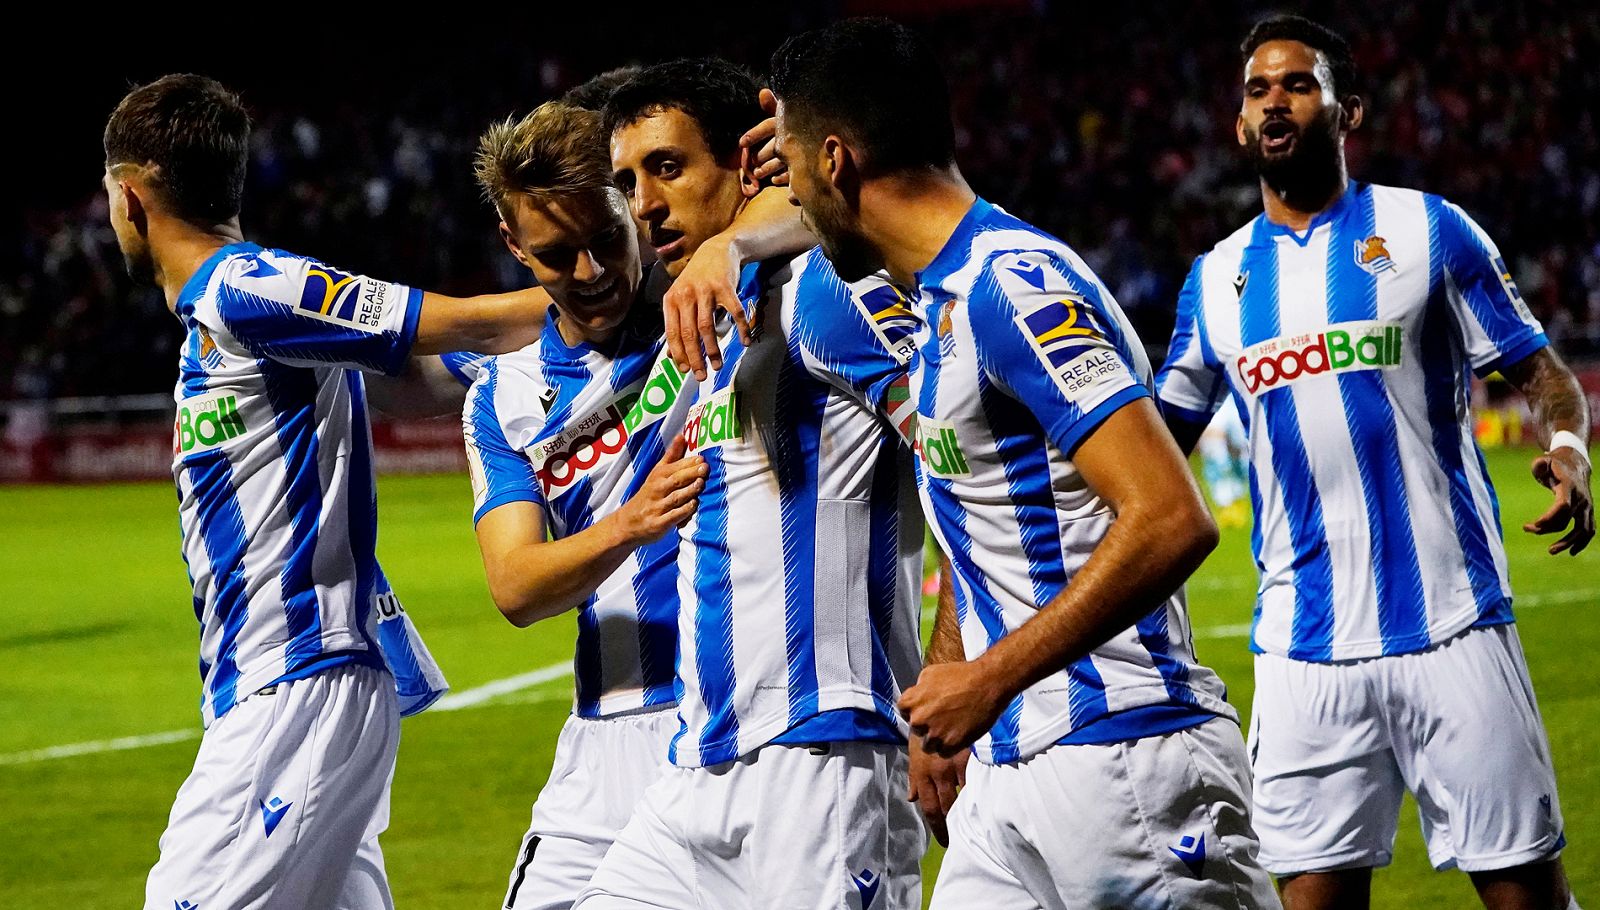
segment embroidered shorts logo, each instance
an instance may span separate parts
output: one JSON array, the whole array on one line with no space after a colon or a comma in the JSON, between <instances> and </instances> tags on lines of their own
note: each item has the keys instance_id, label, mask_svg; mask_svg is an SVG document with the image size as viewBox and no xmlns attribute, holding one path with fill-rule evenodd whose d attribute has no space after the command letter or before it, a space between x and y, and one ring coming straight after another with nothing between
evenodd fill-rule
<instances>
[{"instance_id":1,"label":"embroidered shorts logo","mask_svg":"<svg viewBox=\"0 0 1600 910\"><path fill-rule=\"evenodd\" d=\"M1399 323L1380 321L1345 322L1322 333L1279 337L1247 348L1235 362L1244 391L1253 396L1307 378L1324 374L1366 369L1391 369L1400 366L1403 355L1403 328Z\"/></svg>"}]
</instances>

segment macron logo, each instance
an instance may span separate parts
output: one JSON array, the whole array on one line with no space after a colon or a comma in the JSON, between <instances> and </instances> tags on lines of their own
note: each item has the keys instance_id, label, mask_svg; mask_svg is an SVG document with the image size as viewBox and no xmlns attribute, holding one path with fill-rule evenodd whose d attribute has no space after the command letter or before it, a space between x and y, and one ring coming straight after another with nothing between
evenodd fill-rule
<instances>
[{"instance_id":1,"label":"macron logo","mask_svg":"<svg viewBox=\"0 0 1600 910\"><path fill-rule=\"evenodd\" d=\"M175 910L197 910L200 906L187 900L175 900L174 905Z\"/></svg>"},{"instance_id":2,"label":"macron logo","mask_svg":"<svg viewBox=\"0 0 1600 910\"><path fill-rule=\"evenodd\" d=\"M1172 853L1181 860L1194 876L1201 877L1205 858L1205 849L1204 834L1196 836L1192 835L1185 835L1175 844L1169 847Z\"/></svg>"},{"instance_id":3,"label":"macron logo","mask_svg":"<svg viewBox=\"0 0 1600 910\"><path fill-rule=\"evenodd\" d=\"M1044 277L1041 266L1038 262L1021 261L1013 265L1006 266L1008 270L1041 292L1045 291Z\"/></svg>"},{"instance_id":4,"label":"macron logo","mask_svg":"<svg viewBox=\"0 0 1600 910\"><path fill-rule=\"evenodd\" d=\"M268 801L262 801L260 805L264 822L265 836L270 837L285 815L293 805L293 803L286 803L277 797L273 797Z\"/></svg>"},{"instance_id":5,"label":"macron logo","mask_svg":"<svg viewBox=\"0 0 1600 910\"><path fill-rule=\"evenodd\" d=\"M881 877L869 869L864 869L859 876L852 875L851 878L861 897L861 910L870 910L881 884Z\"/></svg>"}]
</instances>

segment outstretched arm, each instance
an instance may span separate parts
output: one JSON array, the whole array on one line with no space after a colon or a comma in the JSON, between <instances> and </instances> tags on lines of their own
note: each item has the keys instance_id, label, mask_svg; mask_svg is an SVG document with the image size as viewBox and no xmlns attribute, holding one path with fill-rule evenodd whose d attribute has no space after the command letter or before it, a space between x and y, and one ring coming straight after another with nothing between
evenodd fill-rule
<instances>
[{"instance_id":1,"label":"outstretched arm","mask_svg":"<svg viewBox=\"0 0 1600 910\"><path fill-rule=\"evenodd\" d=\"M431 293L424 293L417 323L417 337L411 352L412 356L438 354L456 351L472 351L485 354L500 354L518 350L536 340L551 302L548 292L539 287L509 293L457 298Z\"/></svg>"},{"instance_id":2,"label":"outstretched arm","mask_svg":"<svg viewBox=\"0 0 1600 910\"><path fill-rule=\"evenodd\" d=\"M1554 493L1554 502L1544 514L1523 526L1526 532L1543 535L1571 529L1548 548L1552 555L1567 551L1574 555L1584 550L1595 534L1594 507L1591 486L1591 465L1587 450L1591 430L1587 399L1576 378L1556 354L1546 346L1512 365L1502 367L1502 374L1525 395L1532 411L1538 439L1547 452L1533 460L1532 471L1534 478Z\"/></svg>"}]
</instances>

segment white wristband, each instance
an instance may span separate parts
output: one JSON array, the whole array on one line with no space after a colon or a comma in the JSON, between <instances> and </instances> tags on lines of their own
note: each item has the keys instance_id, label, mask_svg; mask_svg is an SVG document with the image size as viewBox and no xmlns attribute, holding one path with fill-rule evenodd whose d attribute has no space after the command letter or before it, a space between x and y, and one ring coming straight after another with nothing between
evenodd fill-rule
<instances>
[{"instance_id":1,"label":"white wristband","mask_svg":"<svg viewBox=\"0 0 1600 910\"><path fill-rule=\"evenodd\" d=\"M1576 451L1587 465L1591 462L1585 444L1576 434L1566 430L1560 430L1552 433L1547 450L1547 454L1561 448L1570 448Z\"/></svg>"}]
</instances>

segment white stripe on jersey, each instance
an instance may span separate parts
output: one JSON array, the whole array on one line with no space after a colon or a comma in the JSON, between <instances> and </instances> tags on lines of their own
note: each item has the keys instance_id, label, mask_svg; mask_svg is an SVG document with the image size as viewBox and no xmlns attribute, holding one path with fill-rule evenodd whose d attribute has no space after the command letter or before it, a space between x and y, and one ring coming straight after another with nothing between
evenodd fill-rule
<instances>
[{"instance_id":1,"label":"white stripe on jersey","mask_svg":"<svg viewBox=\"0 0 1600 910\"><path fill-rule=\"evenodd\" d=\"M1066 585L1105 536L1114 518L1108 508L1086 485L1069 458L1076 445L1114 410L1148 394L1150 370L1137 338L1111 296L1082 260L1061 242L979 200L923 275L917 304L923 326L911 380L919 415L919 461L924 505L943 549L951 556L962 636L969 660L1029 620ZM1215 674L1195 661L1182 593L1070 667L1029 688L1012 703L975 749L980 760L993 763L1017 762L1098 721L1131 708L1169 705L1232 717Z\"/></svg>"},{"instance_id":2,"label":"white stripe on jersey","mask_svg":"<svg viewBox=\"0 0 1600 910\"><path fill-rule=\"evenodd\" d=\"M908 459L886 420L878 415L904 400L905 369L891 346L904 327L879 278L846 287L816 249L791 260L773 260L747 269L740 295L762 328L760 340L746 349L726 324L721 335L725 366L700 386L686 434L706 458L710 472L696 513L680 536L680 714L685 726L674 741L670 758L680 766L714 765L746 754L823 712L850 709L877 714L885 727L906 733L897 709L899 693L917 673L921 529L907 483Z\"/></svg>"},{"instance_id":3,"label":"white stripe on jersey","mask_svg":"<svg viewBox=\"0 0 1600 910\"><path fill-rule=\"evenodd\" d=\"M1252 648L1298 659L1328 661L1420 651L1469 627L1510 621L1510 590L1494 492L1472 435L1464 373L1468 366L1482 373L1521 359L1546 343L1491 242L1463 212L1439 198L1409 190L1353 183L1343 198L1302 234L1273 225L1261 215L1196 261L1180 298L1179 320L1159 383L1161 403L1170 419L1201 420L1231 396L1249 432L1252 488L1257 514L1254 548L1261 575Z\"/></svg>"},{"instance_id":4,"label":"white stripe on jersey","mask_svg":"<svg viewBox=\"0 0 1600 910\"><path fill-rule=\"evenodd\" d=\"M351 661L382 667L374 610L380 572L373 551L376 533L375 487L363 381L355 368L398 372L414 340L421 294L413 289L346 274L312 260L246 243L223 247L184 286L176 310L188 333L180 360L174 440L174 475L179 494L184 556L193 579L195 612L201 623L202 714L206 724L261 687Z\"/></svg>"},{"instance_id":5,"label":"white stripe on jersey","mask_svg":"<svg viewBox=\"0 0 1600 910\"><path fill-rule=\"evenodd\" d=\"M553 538L570 537L619 508L641 485L666 448L663 416L675 406L686 379L662 352L662 343L624 328L612 357L587 345L569 346L561 339L553 310L539 341L521 351L488 359L468 394L464 411L464 427L475 498L474 520L509 502L529 502L540 509ZM677 538L671 534L632 553L579 609L575 659L575 714L592 718L673 704L678 594L676 576Z\"/></svg>"}]
</instances>

